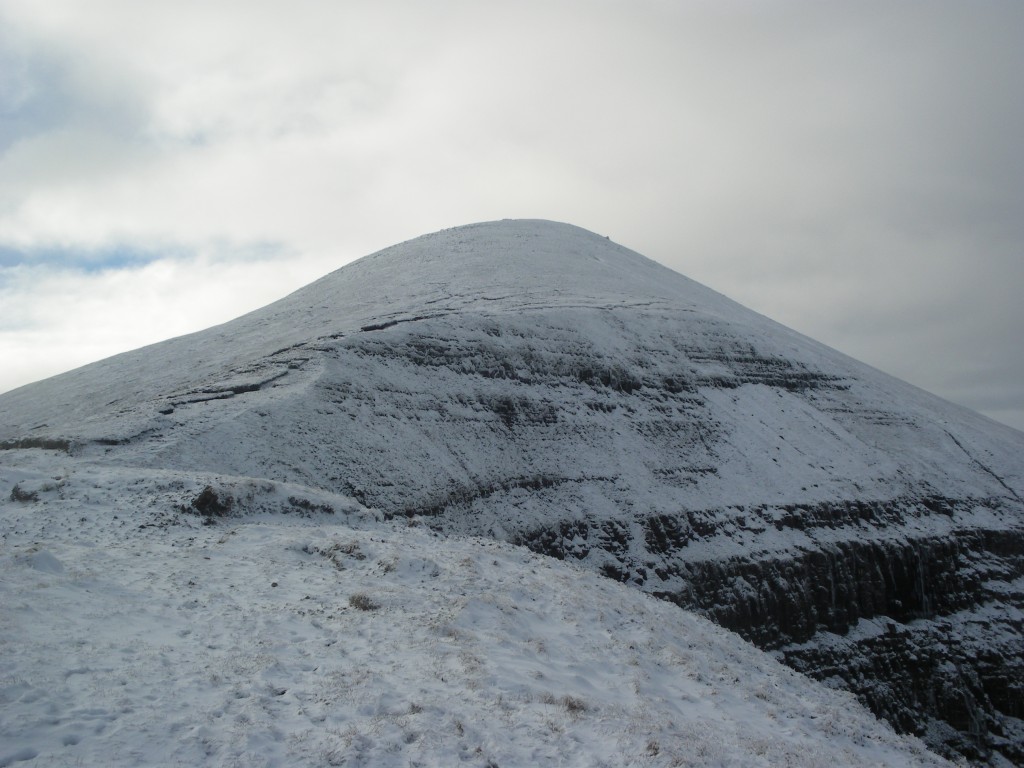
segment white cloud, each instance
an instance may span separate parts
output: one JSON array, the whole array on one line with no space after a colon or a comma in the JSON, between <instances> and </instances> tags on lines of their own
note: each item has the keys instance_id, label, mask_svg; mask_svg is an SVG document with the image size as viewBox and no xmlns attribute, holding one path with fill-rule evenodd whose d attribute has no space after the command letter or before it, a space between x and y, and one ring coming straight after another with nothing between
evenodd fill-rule
<instances>
[{"instance_id":1,"label":"white cloud","mask_svg":"<svg viewBox=\"0 0 1024 768\"><path fill-rule=\"evenodd\" d=\"M0 359L5 361L0 373L0 391L159 340L203 329L256 309L320 276L319 266L300 260L282 258L227 262L201 255L185 259L160 259L144 265L90 272L45 266L24 266L7 270L0 286Z\"/></svg>"}]
</instances>

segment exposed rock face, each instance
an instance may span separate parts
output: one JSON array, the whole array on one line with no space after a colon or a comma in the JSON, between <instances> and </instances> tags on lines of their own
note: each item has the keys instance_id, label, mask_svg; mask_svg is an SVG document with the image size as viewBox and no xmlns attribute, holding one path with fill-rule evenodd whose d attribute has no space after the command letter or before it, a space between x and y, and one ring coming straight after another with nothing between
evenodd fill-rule
<instances>
[{"instance_id":1,"label":"exposed rock face","mask_svg":"<svg viewBox=\"0 0 1024 768\"><path fill-rule=\"evenodd\" d=\"M275 305L221 327L106 361L0 398L0 441L64 441L69 449L139 466L207 470L292 482L345 493L392 516L407 516L447 533L495 536L553 556L578 560L605 574L709 616L814 677L856 691L880 715L949 754L1024 762L1024 458L1024 436L876 372L588 232L543 222L503 222L454 230L403 244L344 268Z\"/></svg>"},{"instance_id":2,"label":"exposed rock face","mask_svg":"<svg viewBox=\"0 0 1024 768\"><path fill-rule=\"evenodd\" d=\"M1020 586L1024 568L1024 534L1017 530L963 529L943 535L907 539L839 540L811 549L755 560L737 556L714 560L687 560L687 549L699 550L701 537L681 536L680 519L662 516L648 520L643 537L649 559L639 561L631 551L637 549L626 527L607 525L591 530L584 524L531 532L522 541L533 549L559 557L586 555L590 546L616 555L617 562L603 565L604 574L632 583L680 605L703 613L762 647L774 651L791 666L815 678L856 692L874 712L902 731L918 734L940 751L984 761L995 751L1019 765L1024 759L1020 721L1024 699L1024 617L1018 608L1024 599ZM871 521L883 506L851 503L849 507ZM673 579L685 583L685 588L666 591L659 586ZM889 507L913 510L914 501L895 501ZM807 511L809 516L826 516L834 509ZM950 505L950 512L971 505L966 501ZM790 510L789 521L799 520L801 510ZM747 516L757 519L764 520L764 509Z\"/></svg>"}]
</instances>

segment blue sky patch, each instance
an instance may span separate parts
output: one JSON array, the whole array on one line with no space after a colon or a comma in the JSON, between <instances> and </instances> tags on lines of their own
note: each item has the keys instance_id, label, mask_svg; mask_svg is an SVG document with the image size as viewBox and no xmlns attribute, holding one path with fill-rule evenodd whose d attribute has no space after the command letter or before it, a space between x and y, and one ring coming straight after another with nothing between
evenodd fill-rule
<instances>
[{"instance_id":1,"label":"blue sky patch","mask_svg":"<svg viewBox=\"0 0 1024 768\"><path fill-rule=\"evenodd\" d=\"M159 248L148 248L127 244L118 244L97 248L87 248L68 246L48 246L29 248L19 248L0 244L0 270L22 267L46 267L70 270L91 274L122 269L138 268L160 260L182 260L195 256L199 250L193 247L169 245ZM286 252L284 245L272 242L258 242L241 245L224 242L217 242L200 249L211 261L255 262L282 257Z\"/></svg>"},{"instance_id":2,"label":"blue sky patch","mask_svg":"<svg viewBox=\"0 0 1024 768\"><path fill-rule=\"evenodd\" d=\"M56 247L21 249L0 245L0 268L10 268L20 266L45 266L72 269L87 273L92 273L141 266L165 258L179 258L187 254L180 249L166 250L149 250L120 246L96 249L83 249Z\"/></svg>"}]
</instances>

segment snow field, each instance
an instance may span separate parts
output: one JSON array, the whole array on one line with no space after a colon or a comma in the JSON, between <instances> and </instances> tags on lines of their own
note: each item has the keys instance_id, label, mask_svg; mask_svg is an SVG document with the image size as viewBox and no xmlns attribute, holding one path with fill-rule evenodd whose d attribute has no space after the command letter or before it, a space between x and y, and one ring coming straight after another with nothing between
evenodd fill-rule
<instances>
[{"instance_id":1,"label":"snow field","mask_svg":"<svg viewBox=\"0 0 1024 768\"><path fill-rule=\"evenodd\" d=\"M343 512L336 496L318 500L340 512L221 518L211 525L178 509L208 479L104 467L40 451L5 451L0 472L0 766L422 766L945 765L915 740L899 737L848 696L816 685L707 621L580 569L493 541L439 537L423 529L376 522L350 502ZM263 483L263 501L287 498L295 491ZM6 494L16 483L37 500L13 501ZM220 478L221 486L239 488L252 480Z\"/></svg>"}]
</instances>

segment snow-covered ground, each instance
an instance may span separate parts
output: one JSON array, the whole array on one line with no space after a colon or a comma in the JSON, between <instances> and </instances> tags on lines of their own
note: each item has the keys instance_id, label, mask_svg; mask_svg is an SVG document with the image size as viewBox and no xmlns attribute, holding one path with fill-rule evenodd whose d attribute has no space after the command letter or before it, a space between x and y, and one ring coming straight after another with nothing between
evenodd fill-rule
<instances>
[{"instance_id":1,"label":"snow-covered ground","mask_svg":"<svg viewBox=\"0 0 1024 768\"><path fill-rule=\"evenodd\" d=\"M917 742L897 737L846 694L825 690L701 619L595 575L603 571L665 596L685 596L704 586L692 564L722 563L722 589L685 604L713 612L762 595L728 569L761 560L778 573L755 614L780 636L847 610L853 630L897 607L915 618L932 610L919 551L955 553L942 584L959 600L949 611L999 610L1003 644L951 635L928 646L944 669L985 657L989 679L1013 679L1020 648L1018 567L1024 475L1024 436L842 356L592 232L553 222L505 220L436 233L370 255L261 310L215 328L130 352L0 396L0 768L15 765L896 765L941 763ZM856 595L876 564L881 573L921 573L906 595L895 581L837 607L836 595ZM511 547L515 541L580 559L587 572ZM977 707L993 730L1020 732L1012 713ZM892 654L864 661L871 674L887 677ZM823 592L806 556L822 553ZM857 648L826 663L843 669Z\"/></svg>"},{"instance_id":2,"label":"snow-covered ground","mask_svg":"<svg viewBox=\"0 0 1024 768\"><path fill-rule=\"evenodd\" d=\"M385 521L348 499L268 481L121 468L41 450L7 450L0 460L0 766L422 766L943 765L918 742L896 734L847 695L813 683L701 618L578 568L491 540L439 536L421 528ZM210 524L189 505L209 485L234 500L231 514Z\"/></svg>"}]
</instances>

